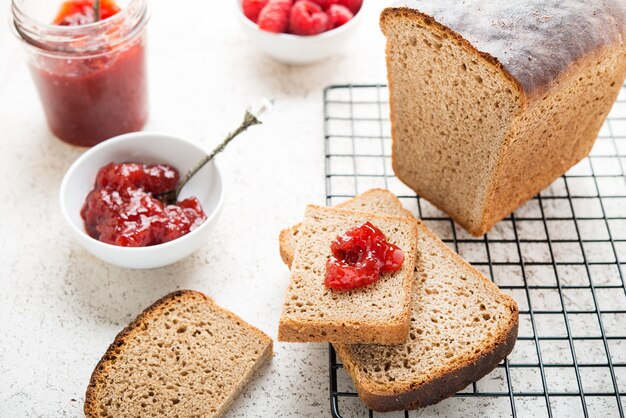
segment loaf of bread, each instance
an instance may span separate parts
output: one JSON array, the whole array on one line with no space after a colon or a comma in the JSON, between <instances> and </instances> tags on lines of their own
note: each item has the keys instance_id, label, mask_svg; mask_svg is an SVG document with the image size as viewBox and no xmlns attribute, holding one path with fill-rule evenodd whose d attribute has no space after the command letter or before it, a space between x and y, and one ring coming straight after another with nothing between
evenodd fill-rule
<instances>
[{"instance_id":1,"label":"loaf of bread","mask_svg":"<svg viewBox=\"0 0 626 418\"><path fill-rule=\"evenodd\" d=\"M340 209L309 206L306 211L291 271L291 279L286 294L279 324L278 340L288 342L329 342L395 344L406 340L409 328L410 302L416 254L417 236L417 223L414 219L365 213ZM328 289L324 284L327 258L331 256L331 243L338 236L353 228L361 225L368 220L383 232L390 243L398 246L404 253L405 258L400 270L383 274L379 281L362 288L346 291Z\"/></svg>"},{"instance_id":2,"label":"loaf of bread","mask_svg":"<svg viewBox=\"0 0 626 418\"><path fill-rule=\"evenodd\" d=\"M492 371L513 349L517 335L519 316L517 304L460 257L453 252L422 223L418 221L418 252L412 298L411 326L408 339L400 345L356 345L334 344L338 354L354 381L360 397L368 407L378 411L413 409L435 403L453 394ZM373 209L378 213L412 217L395 196L388 191L379 189L367 192L341 204L344 209ZM301 238L297 225L283 231L280 238L281 253L286 264L291 265L294 244Z\"/></svg>"},{"instance_id":3,"label":"loaf of bread","mask_svg":"<svg viewBox=\"0 0 626 418\"><path fill-rule=\"evenodd\" d=\"M381 12L380 25L387 39L387 60L392 130L392 165L397 177L423 197L447 213L472 234L481 235L587 155L626 77L626 0L583 1L579 0L405 0Z\"/></svg>"},{"instance_id":4,"label":"loaf of bread","mask_svg":"<svg viewBox=\"0 0 626 418\"><path fill-rule=\"evenodd\" d=\"M94 370L87 390L84 408L86 417L126 417L186 416L221 417L257 370L272 355L272 339L230 312L219 307L210 299L201 293L193 291L179 291L168 295L156 302L137 317L131 324L118 334Z\"/></svg>"}]
</instances>

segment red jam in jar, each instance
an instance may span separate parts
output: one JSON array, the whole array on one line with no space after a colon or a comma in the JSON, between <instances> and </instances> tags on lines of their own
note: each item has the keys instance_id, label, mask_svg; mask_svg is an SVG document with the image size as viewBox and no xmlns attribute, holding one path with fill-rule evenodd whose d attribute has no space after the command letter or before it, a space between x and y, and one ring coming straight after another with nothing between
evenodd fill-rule
<instances>
[{"instance_id":1,"label":"red jam in jar","mask_svg":"<svg viewBox=\"0 0 626 418\"><path fill-rule=\"evenodd\" d=\"M154 164L128 163L117 164L110 163L100 169L96 178L94 189L88 195L81 210L81 216L85 223L86 232L92 237L106 243L129 247L141 247L155 245L171 241L188 233L202 224L206 219L200 203L195 197L186 198L175 205L166 205L152 195L174 189L179 180L179 174L177 170L167 165Z\"/></svg>"},{"instance_id":2,"label":"red jam in jar","mask_svg":"<svg viewBox=\"0 0 626 418\"><path fill-rule=\"evenodd\" d=\"M93 0L71 0L65 2L62 4L56 17L52 23L56 25L67 26L75 26L88 24L95 22L94 7ZM100 20L106 19L118 13L121 9L113 0L101 0L100 7Z\"/></svg>"},{"instance_id":3,"label":"red jam in jar","mask_svg":"<svg viewBox=\"0 0 626 418\"><path fill-rule=\"evenodd\" d=\"M126 8L122 9L112 0L101 0L100 21L94 22L93 0L71 0L63 3L52 25L28 26L33 24L22 16L14 16L18 31L26 43L29 54L29 66L42 103L49 127L54 134L65 142L80 146L92 146L114 136L143 129L148 116L147 85L145 63L145 25L148 19L146 0L131 0Z\"/></svg>"},{"instance_id":4,"label":"red jam in jar","mask_svg":"<svg viewBox=\"0 0 626 418\"><path fill-rule=\"evenodd\" d=\"M382 273L398 271L402 266L404 259L404 254L400 248L387 242L385 235L377 228L368 221L362 225L349 230L343 235L336 238L331 245L332 257L328 259L326 266L325 287L337 290L350 290L366 286L379 280Z\"/></svg>"}]
</instances>

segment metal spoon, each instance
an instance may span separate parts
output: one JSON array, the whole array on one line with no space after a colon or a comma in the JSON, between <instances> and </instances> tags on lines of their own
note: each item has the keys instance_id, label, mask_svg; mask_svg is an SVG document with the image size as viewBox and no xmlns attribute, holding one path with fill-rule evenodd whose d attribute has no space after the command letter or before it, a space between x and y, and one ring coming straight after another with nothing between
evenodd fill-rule
<instances>
[{"instance_id":1,"label":"metal spoon","mask_svg":"<svg viewBox=\"0 0 626 418\"><path fill-rule=\"evenodd\" d=\"M223 151L232 140L251 126L262 123L261 116L272 111L274 106L274 100L263 98L259 107L255 110L246 109L243 121L237 129L227 135L223 142L216 147L211 153L202 159L193 167L185 175L179 182L175 188L171 190L153 195L156 198L160 200L167 205L174 204L178 201L178 197L182 189L192 177L219 153Z\"/></svg>"}]
</instances>

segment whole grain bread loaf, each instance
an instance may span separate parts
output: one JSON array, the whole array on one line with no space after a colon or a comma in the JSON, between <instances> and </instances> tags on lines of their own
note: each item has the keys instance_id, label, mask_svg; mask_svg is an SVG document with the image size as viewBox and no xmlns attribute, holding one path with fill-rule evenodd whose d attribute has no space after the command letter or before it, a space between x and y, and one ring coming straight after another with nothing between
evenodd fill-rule
<instances>
[{"instance_id":1,"label":"whole grain bread loaf","mask_svg":"<svg viewBox=\"0 0 626 418\"><path fill-rule=\"evenodd\" d=\"M472 234L481 235L587 155L626 77L626 0L583 1L577 0L403 0L381 12L380 25L387 38L387 60L392 130L392 165L397 177L419 194L447 213Z\"/></svg>"},{"instance_id":2,"label":"whole grain bread loaf","mask_svg":"<svg viewBox=\"0 0 626 418\"><path fill-rule=\"evenodd\" d=\"M87 417L137 417L160 416L179 417L186 416L221 417L257 370L272 355L272 340L261 331L248 324L232 313L217 306L211 299L199 292L186 290L172 293L157 301L143 312L117 336L95 368L86 393L84 412Z\"/></svg>"},{"instance_id":3,"label":"whole grain bread loaf","mask_svg":"<svg viewBox=\"0 0 626 418\"><path fill-rule=\"evenodd\" d=\"M417 222L411 218L381 215L340 209L308 206L300 230L300 235L291 270L291 280L286 293L279 325L278 340L289 342L329 342L394 344L404 341L408 337L411 293L416 254L417 236ZM327 288L324 284L327 260L331 255L330 245L333 240L350 229L361 225L368 220L383 232L389 242L398 246L404 253L405 258L401 270L383 274L377 282L362 288L346 291L340 291Z\"/></svg>"},{"instance_id":4,"label":"whole grain bread loaf","mask_svg":"<svg viewBox=\"0 0 626 418\"><path fill-rule=\"evenodd\" d=\"M338 354L354 381L360 397L368 407L378 411L413 409L435 403L453 394L492 371L513 349L517 334L519 317L517 304L459 256L452 251L422 223L418 221L418 251L412 298L411 324L408 339L399 345L356 345L334 344ZM377 208L377 213L391 213L412 217L395 196L386 190L374 190L345 202L342 207L348 209L363 207ZM281 232L281 247L291 245L299 239L300 234L292 235L298 225ZM281 248L286 264L290 264L289 254L293 254L293 248Z\"/></svg>"}]
</instances>

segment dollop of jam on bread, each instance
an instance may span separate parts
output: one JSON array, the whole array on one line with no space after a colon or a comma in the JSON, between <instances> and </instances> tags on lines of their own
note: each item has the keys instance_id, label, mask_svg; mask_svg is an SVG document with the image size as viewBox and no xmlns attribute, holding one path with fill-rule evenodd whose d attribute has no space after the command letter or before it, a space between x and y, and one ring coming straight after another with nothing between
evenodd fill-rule
<instances>
[{"instance_id":1,"label":"dollop of jam on bread","mask_svg":"<svg viewBox=\"0 0 626 418\"><path fill-rule=\"evenodd\" d=\"M360 226L348 230L344 235L338 236L331 244L332 257L328 259L326 266L325 287L337 290L350 290L366 286L379 280L382 273L398 271L402 266L404 259L404 253L400 248L387 242L385 235L379 229L369 222L366 222Z\"/></svg>"}]
</instances>

